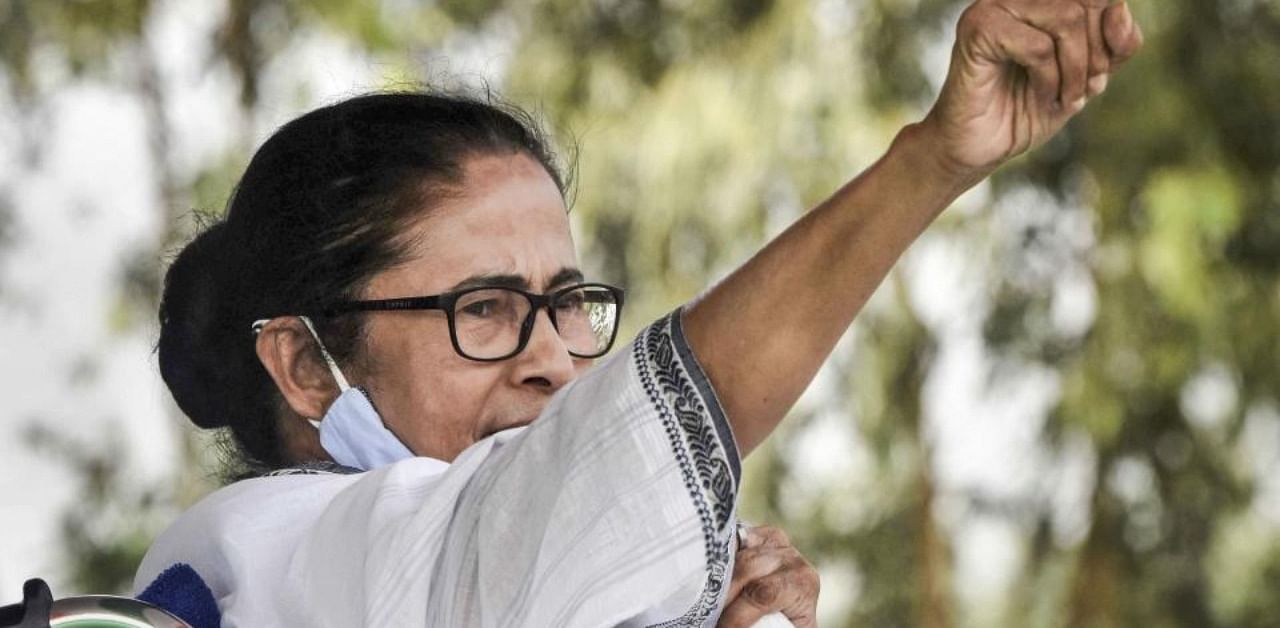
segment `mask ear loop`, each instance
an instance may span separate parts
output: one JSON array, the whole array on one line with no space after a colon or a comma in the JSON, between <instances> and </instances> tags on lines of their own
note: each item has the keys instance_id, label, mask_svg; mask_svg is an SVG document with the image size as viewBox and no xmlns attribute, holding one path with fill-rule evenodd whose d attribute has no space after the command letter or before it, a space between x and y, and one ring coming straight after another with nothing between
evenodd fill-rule
<instances>
[{"instance_id":1,"label":"mask ear loop","mask_svg":"<svg viewBox=\"0 0 1280 628\"><path fill-rule=\"evenodd\" d=\"M345 392L350 389L350 385L321 340L312 322L308 316L299 316L298 318L302 321L317 344L326 363L339 388L340 393Z\"/></svg>"},{"instance_id":2,"label":"mask ear loop","mask_svg":"<svg viewBox=\"0 0 1280 628\"><path fill-rule=\"evenodd\" d=\"M317 344L330 372L339 388L340 394L345 392L351 388L347 380L321 340L312 322L308 316L304 315L297 317L302 321ZM316 429L320 428L321 421L309 418L307 419Z\"/></svg>"},{"instance_id":3,"label":"mask ear loop","mask_svg":"<svg viewBox=\"0 0 1280 628\"><path fill-rule=\"evenodd\" d=\"M339 388L340 393L344 393L351 388L347 380L321 340L312 322L308 316L297 317L302 321L319 348L329 370ZM270 319L261 319L253 322L252 329L255 336L259 334ZM319 429L321 421L310 417L306 418L315 428Z\"/></svg>"},{"instance_id":4,"label":"mask ear loop","mask_svg":"<svg viewBox=\"0 0 1280 628\"><path fill-rule=\"evenodd\" d=\"M297 316L304 324L316 342L328 367L342 394L352 388L335 361L322 342L310 318L304 315ZM308 419L315 428L319 429L321 424L319 420ZM364 396L368 399L367 392L363 389L358 389ZM369 403L376 416L378 411L372 405L371 399ZM385 427L385 423L382 423L380 414L378 416L379 421ZM398 441L400 437L395 437Z\"/></svg>"}]
</instances>

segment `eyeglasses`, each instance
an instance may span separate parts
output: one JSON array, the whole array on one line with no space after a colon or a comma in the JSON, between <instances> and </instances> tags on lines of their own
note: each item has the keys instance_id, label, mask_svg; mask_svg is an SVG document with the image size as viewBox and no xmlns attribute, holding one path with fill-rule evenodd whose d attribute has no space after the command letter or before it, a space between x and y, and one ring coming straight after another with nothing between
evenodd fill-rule
<instances>
[{"instance_id":1,"label":"eyeglasses","mask_svg":"<svg viewBox=\"0 0 1280 628\"><path fill-rule=\"evenodd\" d=\"M531 336L537 312L544 308L571 355L581 358L597 358L608 352L616 338L623 295L622 289L603 284L586 283L569 286L544 295L507 287L477 287L430 296L340 302L329 305L321 314L330 317L353 312L427 310L443 310L446 314L453 348L462 357L477 361L499 361L515 356L525 348Z\"/></svg>"}]
</instances>

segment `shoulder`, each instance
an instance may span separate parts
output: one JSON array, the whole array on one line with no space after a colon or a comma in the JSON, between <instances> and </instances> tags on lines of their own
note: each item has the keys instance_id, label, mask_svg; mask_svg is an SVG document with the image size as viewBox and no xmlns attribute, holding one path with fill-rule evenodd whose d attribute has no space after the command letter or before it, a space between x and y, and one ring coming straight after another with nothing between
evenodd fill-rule
<instances>
[{"instance_id":1,"label":"shoulder","mask_svg":"<svg viewBox=\"0 0 1280 628\"><path fill-rule=\"evenodd\" d=\"M258 567L274 558L287 559L279 554L294 543L306 526L339 493L358 479L359 475L321 474L296 474L249 479L234 483L211 494L190 508L157 538L147 553L135 577L135 591L142 590L164 570L176 564L188 564L205 580L216 596L225 593L247 561L251 560Z\"/></svg>"}]
</instances>

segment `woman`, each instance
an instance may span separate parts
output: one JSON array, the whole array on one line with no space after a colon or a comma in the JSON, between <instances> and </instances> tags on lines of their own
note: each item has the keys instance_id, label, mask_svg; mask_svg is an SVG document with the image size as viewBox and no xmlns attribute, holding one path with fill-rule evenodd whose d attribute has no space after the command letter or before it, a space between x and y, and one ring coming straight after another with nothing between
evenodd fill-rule
<instances>
[{"instance_id":1,"label":"woman","mask_svg":"<svg viewBox=\"0 0 1280 628\"><path fill-rule=\"evenodd\" d=\"M201 427L228 426L252 466L269 476L235 483L199 503L157 541L138 572L138 590L165 586L175 569L193 572L211 591L226 625L748 625L772 610L811 626L817 579L799 556L773 532L739 539L735 510L740 461L775 428L898 255L941 210L1005 159L1045 141L1103 89L1110 72L1139 48L1142 38L1126 7L1099 0L979 0L962 17L950 75L938 103L923 122L904 128L885 157L818 207L703 297L649 326L631 345L593 366L614 344L622 291L586 281L578 267L558 173L542 139L523 115L472 101L425 95L375 95L316 110L286 125L262 146L245 172L225 217L185 248L167 274L159 349L162 374L182 409Z\"/></svg>"}]
</instances>

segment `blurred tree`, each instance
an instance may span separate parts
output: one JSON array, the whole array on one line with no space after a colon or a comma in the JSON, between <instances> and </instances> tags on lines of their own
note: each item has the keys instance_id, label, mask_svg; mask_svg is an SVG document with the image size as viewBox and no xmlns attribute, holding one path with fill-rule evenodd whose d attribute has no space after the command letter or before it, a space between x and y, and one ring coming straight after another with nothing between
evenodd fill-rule
<instances>
[{"instance_id":1,"label":"blurred tree","mask_svg":"<svg viewBox=\"0 0 1280 628\"><path fill-rule=\"evenodd\" d=\"M1277 285L1280 152L1270 138L1280 137L1280 86L1258 60L1280 56L1280 14L1277 3L1219 2L1138 4L1140 18L1148 27L1149 45L1104 98L1051 149L1000 176L998 190L1032 185L1051 191L1067 204L1090 208L1090 245L1066 251L1050 232L1029 233L1020 245L1002 252L987 337L993 349L1012 362L1044 365L1060 373L1063 391L1048 425L1048 438L1084 431L1095 448L1091 524L1082 546L1053 549L1076 557L1064 619L1071 626L1155 625L1182 626L1263 625L1280 620L1274 601L1263 624L1257 610L1233 616L1215 612L1211 581L1227 575L1210 568L1207 558L1224 539L1222 523L1254 506L1253 485L1263 480L1238 462L1248 421L1266 421L1277 396ZM1052 323L1052 313L1062 295L1051 277L1028 278L1035 257L1047 257L1088 273L1099 305L1090 327L1066 333Z\"/></svg>"},{"instance_id":2,"label":"blurred tree","mask_svg":"<svg viewBox=\"0 0 1280 628\"><path fill-rule=\"evenodd\" d=\"M139 486L127 471L130 458L126 446L111 432L98 444L91 446L47 427L47 420L32 423L25 440L34 448L67 464L79 483L76 500L62 515L60 523L63 545L53 550L65 560L68 567L67 582L75 591L109 593L129 593L139 561L151 542L180 511L180 505L189 501L173 493L168 486Z\"/></svg>"},{"instance_id":3,"label":"blurred tree","mask_svg":"<svg viewBox=\"0 0 1280 628\"><path fill-rule=\"evenodd\" d=\"M1275 595L1280 554L1237 539L1277 548L1276 523L1258 515L1255 487L1266 479L1248 454L1251 436L1280 423L1274 353L1280 346L1280 87L1272 68L1280 53L1280 3L1262 0L1172 0L1134 3L1150 44L1106 93L1052 145L1000 172L975 210L945 217L934 232L963 249L990 289L980 304L993 395L1031 368L1051 373L1058 389L1042 431L1046 465L1083 460L1090 477L1084 513L1065 513L1054 484L997 507L936 475L922 394L934 370L940 334L924 322L906 274L894 274L835 353L819 387L781 432L749 461L746 517L781 524L826 570L856 573L857 591L825 591L850 602L848 616L827 618L836 625L930 626L993 625L1060 626L1265 626L1280 618ZM342 38L388 68L389 79L439 80L437 63L460 50L494 55L496 82L513 101L540 106L568 149L583 144L573 209L587 263L606 279L628 285L631 330L696 294L881 152L897 127L921 116L934 91L949 32L963 0L705 0L350 2L339 0L227 0L215 37L215 58L236 76L243 119L239 152L252 149L265 69L301 34L318 30ZM31 69L35 50L57 49L74 76L111 71L110 55L144 54L148 20L162 3L121 0L66 3L9 1L0 11L0 39L11 100L35 104L47 88ZM1000 516L1025 533L1020 575L993 614L968 607L952 578L954 531L970 518ZM168 251L191 230L187 207L218 207L245 155L231 155L186 179L167 170L169 105L144 65L132 84L153 113L152 145L169 227L156 250ZM856 427L848 449L865 446L872 462L863 479L806 477L796 453L806 434L831 414ZM132 272L139 311L153 312L159 269L144 263ZM120 547L138 549L125 535L85 551L85 565L115 560ZM943 515L938 500L959 497L961 515ZM1086 522L1078 539L1065 520Z\"/></svg>"}]
</instances>

